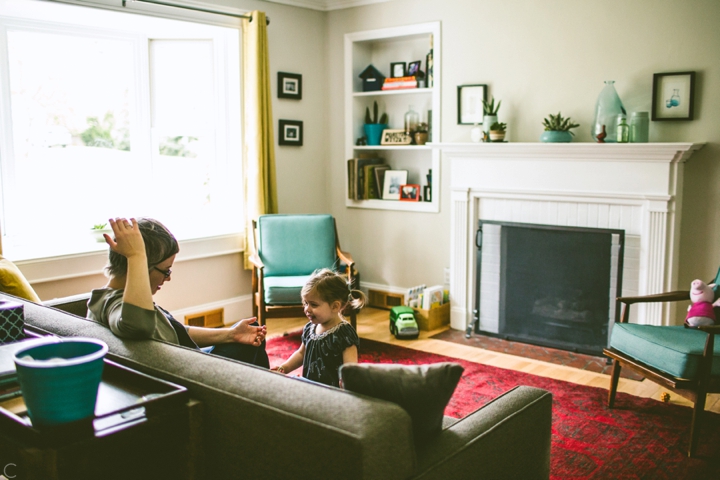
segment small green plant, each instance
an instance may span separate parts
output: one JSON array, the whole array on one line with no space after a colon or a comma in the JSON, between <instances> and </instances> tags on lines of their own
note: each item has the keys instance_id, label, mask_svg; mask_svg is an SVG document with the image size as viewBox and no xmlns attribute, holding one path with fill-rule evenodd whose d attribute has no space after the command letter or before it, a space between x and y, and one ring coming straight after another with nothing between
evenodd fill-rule
<instances>
[{"instance_id":1,"label":"small green plant","mask_svg":"<svg viewBox=\"0 0 720 480\"><path fill-rule=\"evenodd\" d=\"M418 123L416 127L415 132L423 133L427 133L428 131L428 124L424 122L420 122L422 123Z\"/></svg>"},{"instance_id":2,"label":"small green plant","mask_svg":"<svg viewBox=\"0 0 720 480\"><path fill-rule=\"evenodd\" d=\"M106 228L107 227L107 223L102 223L104 224L97 224L93 225L92 229L95 230L102 230Z\"/></svg>"},{"instance_id":3,"label":"small green plant","mask_svg":"<svg viewBox=\"0 0 720 480\"><path fill-rule=\"evenodd\" d=\"M579 126L579 124L572 123L571 117L563 118L560 112L557 113L559 114L555 115L550 114L548 117L543 120L542 124L544 127L545 131L567 131L574 136L574 133L570 131L571 128L575 128Z\"/></svg>"},{"instance_id":4,"label":"small green plant","mask_svg":"<svg viewBox=\"0 0 720 480\"><path fill-rule=\"evenodd\" d=\"M504 132L506 131L507 123L495 122L490 126L490 131Z\"/></svg>"},{"instance_id":5,"label":"small green plant","mask_svg":"<svg viewBox=\"0 0 720 480\"><path fill-rule=\"evenodd\" d=\"M483 114L486 115L493 116L497 115L499 109L502 101L498 101L496 105L495 102L494 95L490 102L483 100Z\"/></svg>"},{"instance_id":6,"label":"small green plant","mask_svg":"<svg viewBox=\"0 0 720 480\"><path fill-rule=\"evenodd\" d=\"M365 124L387 124L388 117L386 113L382 114L378 123L378 106L377 101L374 101L373 108L373 117L370 116L370 112L369 107L366 107L365 120Z\"/></svg>"}]
</instances>

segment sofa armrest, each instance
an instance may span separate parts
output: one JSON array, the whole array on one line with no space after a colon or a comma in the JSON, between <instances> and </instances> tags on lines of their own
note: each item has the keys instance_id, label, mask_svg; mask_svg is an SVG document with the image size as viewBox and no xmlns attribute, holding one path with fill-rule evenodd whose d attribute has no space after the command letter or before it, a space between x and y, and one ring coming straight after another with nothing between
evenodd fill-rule
<instances>
[{"instance_id":1,"label":"sofa armrest","mask_svg":"<svg viewBox=\"0 0 720 480\"><path fill-rule=\"evenodd\" d=\"M87 304L90 297L90 292L81 294L65 297L57 298L42 302L43 307L44 306L50 307L85 318L87 313Z\"/></svg>"},{"instance_id":2,"label":"sofa armrest","mask_svg":"<svg viewBox=\"0 0 720 480\"><path fill-rule=\"evenodd\" d=\"M550 392L533 387L519 386L494 399L489 403L443 430L439 437L416 447L418 462L415 479L499 479L503 478L548 479L550 474L551 425L552 419L552 396Z\"/></svg>"}]
</instances>

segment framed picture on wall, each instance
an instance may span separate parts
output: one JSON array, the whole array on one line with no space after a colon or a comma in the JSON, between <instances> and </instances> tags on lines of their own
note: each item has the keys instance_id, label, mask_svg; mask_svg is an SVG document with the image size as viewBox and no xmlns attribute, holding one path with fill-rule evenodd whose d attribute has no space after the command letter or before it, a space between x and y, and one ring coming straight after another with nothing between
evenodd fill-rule
<instances>
[{"instance_id":1,"label":"framed picture on wall","mask_svg":"<svg viewBox=\"0 0 720 480\"><path fill-rule=\"evenodd\" d=\"M302 97L302 75L284 72L278 72L277 77L278 83L278 98L293 99L300 100Z\"/></svg>"},{"instance_id":2,"label":"framed picture on wall","mask_svg":"<svg viewBox=\"0 0 720 480\"><path fill-rule=\"evenodd\" d=\"M283 120L279 120L279 145L284 146L303 146L303 121Z\"/></svg>"},{"instance_id":3,"label":"framed picture on wall","mask_svg":"<svg viewBox=\"0 0 720 480\"><path fill-rule=\"evenodd\" d=\"M465 125L482 124L483 120L483 103L486 99L487 95L487 84L475 84L473 85L459 85L457 88L457 124Z\"/></svg>"},{"instance_id":4,"label":"framed picture on wall","mask_svg":"<svg viewBox=\"0 0 720 480\"><path fill-rule=\"evenodd\" d=\"M694 111L694 94L695 72L677 72L675 73L658 73L653 75L653 97L651 117L653 121L682 120L692 120Z\"/></svg>"}]
</instances>

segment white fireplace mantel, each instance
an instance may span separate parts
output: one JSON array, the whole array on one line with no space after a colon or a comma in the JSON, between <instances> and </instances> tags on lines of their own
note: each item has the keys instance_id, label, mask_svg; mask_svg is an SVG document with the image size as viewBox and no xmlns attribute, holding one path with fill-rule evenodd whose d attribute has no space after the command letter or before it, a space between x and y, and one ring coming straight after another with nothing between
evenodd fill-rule
<instances>
[{"instance_id":1,"label":"white fireplace mantel","mask_svg":"<svg viewBox=\"0 0 720 480\"><path fill-rule=\"evenodd\" d=\"M651 143L635 144L557 143L436 143L428 145L441 150L443 161L450 161L451 209L451 327L463 331L472 319L476 271L474 240L478 219L625 230L628 241L623 276L623 295L642 295L676 289L683 176L683 164L703 143ZM631 320L640 323L671 324L672 309L660 304L640 304Z\"/></svg>"}]
</instances>

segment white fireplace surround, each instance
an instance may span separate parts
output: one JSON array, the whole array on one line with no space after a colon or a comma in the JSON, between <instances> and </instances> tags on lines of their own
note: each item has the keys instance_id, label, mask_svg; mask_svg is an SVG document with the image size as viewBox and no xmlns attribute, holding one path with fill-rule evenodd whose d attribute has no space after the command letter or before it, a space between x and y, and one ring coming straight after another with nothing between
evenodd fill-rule
<instances>
[{"instance_id":1,"label":"white fireplace surround","mask_svg":"<svg viewBox=\"0 0 720 480\"><path fill-rule=\"evenodd\" d=\"M622 294L626 296L658 293L677 289L678 254L684 162L704 144L689 143L601 144L589 143L440 143L432 146L441 149L443 160L450 162L451 206L451 248L450 269L451 327L464 331L473 317L476 270L475 234L479 219L513 222L626 230L626 242ZM661 325L673 324L674 312L671 306L663 304L640 304L634 310L631 322Z\"/></svg>"}]
</instances>

